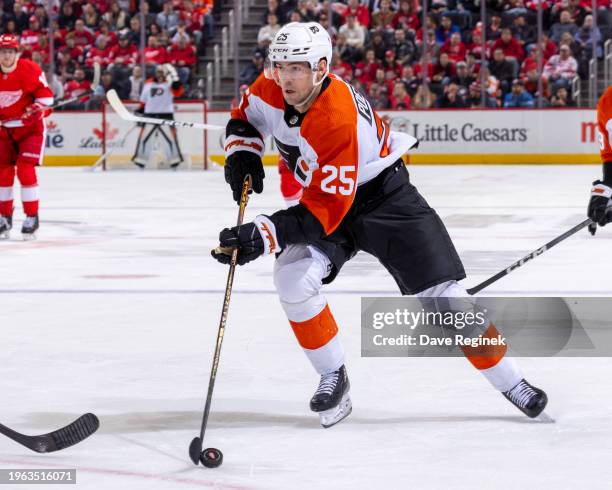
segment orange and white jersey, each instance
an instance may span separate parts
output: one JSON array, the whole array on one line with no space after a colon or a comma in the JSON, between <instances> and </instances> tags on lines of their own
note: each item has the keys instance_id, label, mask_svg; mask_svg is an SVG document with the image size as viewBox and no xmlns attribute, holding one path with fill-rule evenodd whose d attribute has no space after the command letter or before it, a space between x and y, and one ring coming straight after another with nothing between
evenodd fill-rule
<instances>
[{"instance_id":1,"label":"orange and white jersey","mask_svg":"<svg viewBox=\"0 0 612 490\"><path fill-rule=\"evenodd\" d=\"M597 108L597 113L598 135L601 159L602 159L602 163L612 162L612 90L612 86L609 86L599 100Z\"/></svg>"},{"instance_id":2,"label":"orange and white jersey","mask_svg":"<svg viewBox=\"0 0 612 490\"><path fill-rule=\"evenodd\" d=\"M302 114L284 102L281 89L276 83L262 75L251 85L242 98L240 106L232 111L231 118L247 121L264 137L272 135L281 155L304 190L300 202L319 220L327 236L335 230L352 205L357 186L370 180L395 162L418 142L415 138L404 133L390 133L388 125L374 112L366 98L354 90L351 86L332 74L323 81L321 91L307 112ZM234 141L229 134L226 143L226 152L231 151Z\"/></svg>"}]
</instances>

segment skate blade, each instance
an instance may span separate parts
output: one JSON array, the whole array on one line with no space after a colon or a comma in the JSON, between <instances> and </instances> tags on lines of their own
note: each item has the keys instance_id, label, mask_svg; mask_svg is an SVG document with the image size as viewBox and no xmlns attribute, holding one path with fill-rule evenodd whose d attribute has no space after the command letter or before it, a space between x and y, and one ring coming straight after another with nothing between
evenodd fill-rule
<instances>
[{"instance_id":1,"label":"skate blade","mask_svg":"<svg viewBox=\"0 0 612 490\"><path fill-rule=\"evenodd\" d=\"M23 241L32 241L37 239L35 238L37 238L35 233L29 234L25 234L25 232L22 236Z\"/></svg>"},{"instance_id":2,"label":"skate blade","mask_svg":"<svg viewBox=\"0 0 612 490\"><path fill-rule=\"evenodd\" d=\"M319 413L320 421L321 425L325 428L329 428L338 423L350 415L352 411L352 403L348 393L346 393L342 398L339 404L335 407L331 409Z\"/></svg>"}]
</instances>

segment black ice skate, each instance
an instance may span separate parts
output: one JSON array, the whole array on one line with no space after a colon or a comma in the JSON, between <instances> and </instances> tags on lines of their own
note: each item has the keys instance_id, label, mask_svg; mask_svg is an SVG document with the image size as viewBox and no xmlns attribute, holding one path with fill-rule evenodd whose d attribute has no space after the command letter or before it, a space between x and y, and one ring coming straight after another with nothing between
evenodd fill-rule
<instances>
[{"instance_id":1,"label":"black ice skate","mask_svg":"<svg viewBox=\"0 0 612 490\"><path fill-rule=\"evenodd\" d=\"M547 405L547 394L542 390L529 384L525 379L522 379L515 387L510 390L502 393L506 398L530 418L534 418L541 414Z\"/></svg>"},{"instance_id":2,"label":"black ice skate","mask_svg":"<svg viewBox=\"0 0 612 490\"><path fill-rule=\"evenodd\" d=\"M35 216L29 216L24 220L21 231L24 240L30 240L35 238L35 233L39 227L39 219L37 215Z\"/></svg>"},{"instance_id":3,"label":"black ice skate","mask_svg":"<svg viewBox=\"0 0 612 490\"><path fill-rule=\"evenodd\" d=\"M10 231L12 228L12 217L10 216L0 216L0 240L8 239L10 236Z\"/></svg>"},{"instance_id":4,"label":"black ice skate","mask_svg":"<svg viewBox=\"0 0 612 490\"><path fill-rule=\"evenodd\" d=\"M331 427L345 418L352 412L352 404L349 395L350 385L344 364L337 370L331 373L322 375L318 388L310 402L310 407L312 411L319 413L320 421L321 425L325 428Z\"/></svg>"}]
</instances>

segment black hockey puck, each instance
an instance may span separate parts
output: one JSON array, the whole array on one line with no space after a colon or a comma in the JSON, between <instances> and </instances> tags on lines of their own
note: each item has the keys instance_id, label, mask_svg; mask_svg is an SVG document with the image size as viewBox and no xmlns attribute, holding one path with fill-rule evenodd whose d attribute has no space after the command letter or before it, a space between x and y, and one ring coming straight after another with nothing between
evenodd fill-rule
<instances>
[{"instance_id":1,"label":"black hockey puck","mask_svg":"<svg viewBox=\"0 0 612 490\"><path fill-rule=\"evenodd\" d=\"M214 468L218 467L222 464L223 460L223 456L222 452L218 449L214 448L208 448L203 450L200 456L200 460L203 465L208 468Z\"/></svg>"}]
</instances>

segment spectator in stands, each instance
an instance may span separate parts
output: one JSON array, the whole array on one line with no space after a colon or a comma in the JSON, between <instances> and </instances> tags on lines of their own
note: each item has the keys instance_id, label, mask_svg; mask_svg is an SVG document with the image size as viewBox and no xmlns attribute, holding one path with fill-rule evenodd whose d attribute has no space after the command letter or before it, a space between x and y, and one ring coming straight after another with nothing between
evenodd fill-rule
<instances>
[{"instance_id":1,"label":"spectator in stands","mask_svg":"<svg viewBox=\"0 0 612 490\"><path fill-rule=\"evenodd\" d=\"M498 100L501 94L500 85L500 81L492 74L487 66L483 66L485 67L481 67L480 82L484 84L485 91L494 98Z\"/></svg>"},{"instance_id":2,"label":"spectator in stands","mask_svg":"<svg viewBox=\"0 0 612 490\"><path fill-rule=\"evenodd\" d=\"M37 43L39 35L44 35L45 33L42 29L40 25L39 20L35 16L31 16L28 24L28 28L23 30L21 34L20 41L21 46L27 49L31 50L31 46Z\"/></svg>"},{"instance_id":3,"label":"spectator in stands","mask_svg":"<svg viewBox=\"0 0 612 490\"><path fill-rule=\"evenodd\" d=\"M462 96L459 91L459 87L454 83L450 83L444 87L444 91L441 97L438 101L438 108L450 109L463 108L467 107L466 101Z\"/></svg>"},{"instance_id":4,"label":"spectator in stands","mask_svg":"<svg viewBox=\"0 0 612 490\"><path fill-rule=\"evenodd\" d=\"M559 43L561 39L561 35L565 32L568 32L574 37L578 30L577 26L572 20L570 13L566 10L561 12L559 22L552 25L550 32L550 39L556 43Z\"/></svg>"},{"instance_id":5,"label":"spectator in stands","mask_svg":"<svg viewBox=\"0 0 612 490\"><path fill-rule=\"evenodd\" d=\"M434 72L434 66L431 58L431 54L427 53L424 53L419 61L413 65L415 76L421 80L427 81L428 83L432 80Z\"/></svg>"},{"instance_id":6,"label":"spectator in stands","mask_svg":"<svg viewBox=\"0 0 612 490\"><path fill-rule=\"evenodd\" d=\"M504 99L503 107L508 108L510 107L515 108L534 108L534 101L533 97L529 92L525 91L524 85L522 81L518 79L515 79L512 84L511 92L507 94Z\"/></svg>"},{"instance_id":7,"label":"spectator in stands","mask_svg":"<svg viewBox=\"0 0 612 490\"><path fill-rule=\"evenodd\" d=\"M436 41L439 45L443 45L450 38L453 33L460 33L459 27L453 24L452 19L449 15L443 15L440 22L440 26L436 30Z\"/></svg>"},{"instance_id":8,"label":"spectator in stands","mask_svg":"<svg viewBox=\"0 0 612 490\"><path fill-rule=\"evenodd\" d=\"M77 19L74 26L74 30L70 34L74 36L75 45L85 48L91 47L95 41L94 35L90 31L86 29L84 21L81 19Z\"/></svg>"},{"instance_id":9,"label":"spectator in stands","mask_svg":"<svg viewBox=\"0 0 612 490\"><path fill-rule=\"evenodd\" d=\"M416 93L421 82L414 74L413 67L409 64L404 64L402 71L402 75L400 80L404 85L408 94L409 94L411 98L414 97Z\"/></svg>"},{"instance_id":10,"label":"spectator in stands","mask_svg":"<svg viewBox=\"0 0 612 490\"><path fill-rule=\"evenodd\" d=\"M365 51L365 56L363 60L356 63L355 67L354 76L362 83L366 85L373 81L377 70L381 66L378 62L375 57L374 49L369 49Z\"/></svg>"},{"instance_id":11,"label":"spectator in stands","mask_svg":"<svg viewBox=\"0 0 612 490\"><path fill-rule=\"evenodd\" d=\"M129 35L123 34L119 38L118 44L111 49L109 59L111 65L120 64L131 68L138 60L138 50L136 46L130 43Z\"/></svg>"},{"instance_id":12,"label":"spectator in stands","mask_svg":"<svg viewBox=\"0 0 612 490\"><path fill-rule=\"evenodd\" d=\"M92 108L98 106L99 108L106 99L106 93L112 89L116 90L120 98L124 100L128 98L129 91L126 87L126 84L122 84L114 80L112 73L108 71L104 71L101 76L100 83L94 90L91 103L90 105Z\"/></svg>"},{"instance_id":13,"label":"spectator in stands","mask_svg":"<svg viewBox=\"0 0 612 490\"><path fill-rule=\"evenodd\" d=\"M410 32L414 35L420 26L420 20L416 9L414 8L415 4L410 0L401 0L398 12L395 15L392 21L392 27L397 30L399 29ZM349 0L356 2L359 0Z\"/></svg>"},{"instance_id":14,"label":"spectator in stands","mask_svg":"<svg viewBox=\"0 0 612 490\"><path fill-rule=\"evenodd\" d=\"M178 13L174 11L172 2L173 1L169 0L164 2L162 11L157 14L156 21L157 25L170 33L174 33L179 23L179 17Z\"/></svg>"},{"instance_id":15,"label":"spectator in stands","mask_svg":"<svg viewBox=\"0 0 612 490\"><path fill-rule=\"evenodd\" d=\"M394 85L392 94L389 98L390 108L397 110L401 109L406 110L410 109L411 105L411 99L404 85L401 81L397 81Z\"/></svg>"},{"instance_id":16,"label":"spectator in stands","mask_svg":"<svg viewBox=\"0 0 612 490\"><path fill-rule=\"evenodd\" d=\"M344 22L343 16L338 12L337 3L329 0L319 0L317 12L317 19L321 18L321 16L329 17L328 16L331 11L331 22L328 22L335 32ZM291 4L293 0L289 0L285 3ZM368 24L363 24L367 29ZM359 21L359 15L357 15ZM332 35L330 31L330 36Z\"/></svg>"},{"instance_id":17,"label":"spectator in stands","mask_svg":"<svg viewBox=\"0 0 612 490\"><path fill-rule=\"evenodd\" d=\"M513 36L521 45L524 51L525 51L535 43L537 39L537 31L536 26L527 23L525 15L518 15L513 21L512 32Z\"/></svg>"},{"instance_id":18,"label":"spectator in stands","mask_svg":"<svg viewBox=\"0 0 612 490\"><path fill-rule=\"evenodd\" d=\"M289 11L293 9L294 5L290 2L283 2L283 6L279 6L278 0L268 0L267 10L264 13L262 19L262 24L266 22L268 14L272 13L276 15L280 24L283 25L288 22L289 16Z\"/></svg>"},{"instance_id":19,"label":"spectator in stands","mask_svg":"<svg viewBox=\"0 0 612 490\"><path fill-rule=\"evenodd\" d=\"M450 38L444 43L440 49L440 52L448 54L450 60L456 63L465 60L466 50L466 46L461 40L461 34L458 32L456 32L451 34Z\"/></svg>"},{"instance_id":20,"label":"spectator in stands","mask_svg":"<svg viewBox=\"0 0 612 490\"><path fill-rule=\"evenodd\" d=\"M524 50L520 42L512 36L512 32L510 28L503 28L499 39L494 42L492 50L502 49L506 60L510 61L513 65L515 75L517 75L521 64L525 56Z\"/></svg>"},{"instance_id":21,"label":"spectator in stands","mask_svg":"<svg viewBox=\"0 0 612 490\"><path fill-rule=\"evenodd\" d=\"M412 37L412 33L408 39L406 35L406 30L402 29L396 29L394 32L394 37L393 41L389 46L395 53L397 61L401 64L412 63L416 55L417 49Z\"/></svg>"},{"instance_id":22,"label":"spectator in stands","mask_svg":"<svg viewBox=\"0 0 612 490\"><path fill-rule=\"evenodd\" d=\"M494 51L494 56L493 60L489 62L488 67L491 73L500 83L503 94L507 93L510 90L512 81L515 76L515 69L514 64L505 59L503 49L499 48Z\"/></svg>"},{"instance_id":23,"label":"spectator in stands","mask_svg":"<svg viewBox=\"0 0 612 490\"><path fill-rule=\"evenodd\" d=\"M473 76L469 74L467 67L467 63L465 61L461 61L456 64L456 75L450 78L450 82L455 84L466 93L470 86L475 80Z\"/></svg>"},{"instance_id":24,"label":"spectator in stands","mask_svg":"<svg viewBox=\"0 0 612 490\"><path fill-rule=\"evenodd\" d=\"M372 32L370 48L374 51L376 59L383 60L387 49L382 31L375 31L373 34Z\"/></svg>"},{"instance_id":25,"label":"spectator in stands","mask_svg":"<svg viewBox=\"0 0 612 490\"><path fill-rule=\"evenodd\" d=\"M543 32L540 39L541 46L543 59L543 63L545 64L551 56L557 54L557 44L551 40L547 33Z\"/></svg>"},{"instance_id":26,"label":"spectator in stands","mask_svg":"<svg viewBox=\"0 0 612 490\"><path fill-rule=\"evenodd\" d=\"M593 25L593 15L587 15L584 19L582 26L575 35L575 39L582 49L583 56L587 59L592 58L593 53L593 49L595 46L595 55L600 59L603 55L601 30L596 26Z\"/></svg>"},{"instance_id":27,"label":"spectator in stands","mask_svg":"<svg viewBox=\"0 0 612 490\"><path fill-rule=\"evenodd\" d=\"M78 17L74 12L73 4L70 2L63 2L61 7L61 11L58 20L58 24L60 28L68 29L72 29L74 26L74 24Z\"/></svg>"},{"instance_id":28,"label":"spectator in stands","mask_svg":"<svg viewBox=\"0 0 612 490\"><path fill-rule=\"evenodd\" d=\"M385 73L385 77L387 81L392 81L401 76L402 64L397 61L394 50L390 49L385 52L385 59L383 60L382 67ZM392 90L392 85L390 84L388 89Z\"/></svg>"},{"instance_id":29,"label":"spectator in stands","mask_svg":"<svg viewBox=\"0 0 612 490\"><path fill-rule=\"evenodd\" d=\"M480 67L479 60L477 61L475 56L471 53L466 53L466 68L468 75L476 79L480 72Z\"/></svg>"},{"instance_id":30,"label":"spectator in stands","mask_svg":"<svg viewBox=\"0 0 612 490\"><path fill-rule=\"evenodd\" d=\"M314 5L313 0L298 0L298 4L296 10L300 15L303 22L310 22L316 20L316 13Z\"/></svg>"},{"instance_id":31,"label":"spectator in stands","mask_svg":"<svg viewBox=\"0 0 612 490\"><path fill-rule=\"evenodd\" d=\"M482 40L482 32L478 27L472 31L472 42L467 48L467 53L474 55L475 59L482 60L483 49ZM490 50L491 42L486 42L484 48L484 58L489 59L491 54Z\"/></svg>"},{"instance_id":32,"label":"spectator in stands","mask_svg":"<svg viewBox=\"0 0 612 490\"><path fill-rule=\"evenodd\" d=\"M106 37L109 49L118 44L118 36L116 32L110 30L109 24L104 20L102 20L99 25L96 34L97 39L101 36ZM152 30L151 34L155 34Z\"/></svg>"},{"instance_id":33,"label":"spectator in stands","mask_svg":"<svg viewBox=\"0 0 612 490\"><path fill-rule=\"evenodd\" d=\"M348 15L346 24L342 25L339 30L339 34L345 36L347 45L352 48L355 58L359 59L363 56L363 52L366 35L366 32L364 27L358 23L356 17L353 15Z\"/></svg>"},{"instance_id":34,"label":"spectator in stands","mask_svg":"<svg viewBox=\"0 0 612 490\"><path fill-rule=\"evenodd\" d=\"M142 70L140 65L135 65L132 70L132 74L130 76L128 80L129 85L129 89L128 98L131 100L139 100L145 81L143 75Z\"/></svg>"},{"instance_id":35,"label":"spectator in stands","mask_svg":"<svg viewBox=\"0 0 612 490\"><path fill-rule=\"evenodd\" d=\"M109 65L110 61L110 53L111 49L108 45L107 37L103 35L99 35L97 39L95 44L87 53L85 61L86 65L91 68L94 63L98 63L101 67L105 69Z\"/></svg>"},{"instance_id":36,"label":"spectator in stands","mask_svg":"<svg viewBox=\"0 0 612 490\"><path fill-rule=\"evenodd\" d=\"M74 31L68 33L65 39L65 47L69 49L69 54L72 59L76 62L80 64L84 62L85 51L83 46L79 45L79 46L76 45Z\"/></svg>"},{"instance_id":37,"label":"spectator in stands","mask_svg":"<svg viewBox=\"0 0 612 490\"><path fill-rule=\"evenodd\" d=\"M74 71L74 77L64 84L64 93L66 98L71 98L80 96L90 91L91 89L91 85L90 81L86 79L85 73L83 69L79 67ZM82 103L81 101L70 104L72 109L82 109Z\"/></svg>"},{"instance_id":38,"label":"spectator in stands","mask_svg":"<svg viewBox=\"0 0 612 490\"><path fill-rule=\"evenodd\" d=\"M251 85L263 71L263 64L264 60L262 54L258 52L255 52L252 57L251 62L244 68L240 74L239 81L240 85L244 84Z\"/></svg>"},{"instance_id":39,"label":"spectator in stands","mask_svg":"<svg viewBox=\"0 0 612 490\"><path fill-rule=\"evenodd\" d=\"M442 86L446 85L456 73L455 65L450 59L447 53L440 53L438 60L433 69L432 85L431 89L437 93L442 93Z\"/></svg>"},{"instance_id":40,"label":"spectator in stands","mask_svg":"<svg viewBox=\"0 0 612 490\"><path fill-rule=\"evenodd\" d=\"M568 88L572 79L576 76L578 66L575 58L571 54L570 48L566 45L562 45L559 49L559 54L552 56L545 65L543 73L552 85L552 90L554 94L560 85Z\"/></svg>"},{"instance_id":41,"label":"spectator in stands","mask_svg":"<svg viewBox=\"0 0 612 490\"><path fill-rule=\"evenodd\" d=\"M501 17L495 13L490 16L490 23L486 30L486 39L490 41L494 41L501 37L502 24L501 23Z\"/></svg>"},{"instance_id":42,"label":"spectator in stands","mask_svg":"<svg viewBox=\"0 0 612 490\"><path fill-rule=\"evenodd\" d=\"M330 72L333 73L342 79L348 82L352 81L353 75L353 69L350 63L347 62L342 59L338 51L334 51L332 55L332 62L330 68Z\"/></svg>"},{"instance_id":43,"label":"spectator in stands","mask_svg":"<svg viewBox=\"0 0 612 490\"><path fill-rule=\"evenodd\" d=\"M539 96L538 92L539 88L538 79L541 78L542 92L542 99L547 100L550 96L549 85L547 79L544 77L538 77L538 72L536 66L527 71L525 75L521 78L524 82L525 90L528 91L536 100Z\"/></svg>"},{"instance_id":44,"label":"spectator in stands","mask_svg":"<svg viewBox=\"0 0 612 490\"><path fill-rule=\"evenodd\" d=\"M267 17L267 24L261 27L258 33L257 40L258 44L265 43L270 43L274 38L274 37L281 27L278 22L278 18L275 13L270 13Z\"/></svg>"},{"instance_id":45,"label":"spectator in stands","mask_svg":"<svg viewBox=\"0 0 612 490\"><path fill-rule=\"evenodd\" d=\"M41 66L49 65L50 61L50 48L48 40L48 36L45 34L41 34L38 38L37 43L31 46L33 52L33 56L36 53L40 54Z\"/></svg>"},{"instance_id":46,"label":"spectator in stands","mask_svg":"<svg viewBox=\"0 0 612 490\"><path fill-rule=\"evenodd\" d=\"M155 72L156 66L166 63L167 59L167 53L165 48L160 46L157 36L149 36L147 46L144 50L144 58L147 76L153 76Z\"/></svg>"},{"instance_id":47,"label":"spectator in stands","mask_svg":"<svg viewBox=\"0 0 612 490\"><path fill-rule=\"evenodd\" d=\"M81 17L83 21L85 26L89 29L93 30L97 27L99 20L99 14L91 3L86 3L83 7L82 13ZM148 5L145 1L145 5L149 6Z\"/></svg>"},{"instance_id":48,"label":"spectator in stands","mask_svg":"<svg viewBox=\"0 0 612 490\"><path fill-rule=\"evenodd\" d=\"M391 8L391 0L380 0L380 6L379 10L375 10L371 17L371 21L370 26L371 29L392 29L392 24L395 14L395 13Z\"/></svg>"},{"instance_id":49,"label":"spectator in stands","mask_svg":"<svg viewBox=\"0 0 612 490\"><path fill-rule=\"evenodd\" d=\"M322 11L318 18L318 21L323 28L328 32L332 40L332 43L334 43L338 35L338 30L332 25L330 25L329 20L328 14Z\"/></svg>"},{"instance_id":50,"label":"spectator in stands","mask_svg":"<svg viewBox=\"0 0 612 490\"><path fill-rule=\"evenodd\" d=\"M555 94L551 97L551 107L567 107L572 105L570 101L569 96L568 89L563 86L559 86L556 90Z\"/></svg>"},{"instance_id":51,"label":"spectator in stands","mask_svg":"<svg viewBox=\"0 0 612 490\"><path fill-rule=\"evenodd\" d=\"M176 43L172 45L168 52L167 61L176 67L181 83L186 86L189 80L192 69L195 67L197 60L195 48L189 43L185 37L180 37Z\"/></svg>"},{"instance_id":52,"label":"spectator in stands","mask_svg":"<svg viewBox=\"0 0 612 490\"><path fill-rule=\"evenodd\" d=\"M342 15L342 22L343 24L347 22L347 17L351 15L355 16L358 23L365 28L369 27L370 21L370 13L366 5L360 4L360 0L348 0L346 9Z\"/></svg>"},{"instance_id":53,"label":"spectator in stands","mask_svg":"<svg viewBox=\"0 0 612 490\"><path fill-rule=\"evenodd\" d=\"M436 97L434 93L430 91L428 84L421 83L418 87L415 95L413 101L413 107L417 109L428 109L433 108L436 102Z\"/></svg>"},{"instance_id":54,"label":"spectator in stands","mask_svg":"<svg viewBox=\"0 0 612 490\"><path fill-rule=\"evenodd\" d=\"M131 42L137 46L140 46L141 32L140 18L137 16L133 16L129 22L129 29L126 35L129 36Z\"/></svg>"},{"instance_id":55,"label":"spectator in stands","mask_svg":"<svg viewBox=\"0 0 612 490\"><path fill-rule=\"evenodd\" d=\"M386 91L377 83L371 83L368 93L368 99L373 109L377 110L381 110L388 109L389 105L389 100Z\"/></svg>"},{"instance_id":56,"label":"spectator in stands","mask_svg":"<svg viewBox=\"0 0 612 490\"><path fill-rule=\"evenodd\" d=\"M126 12L122 10L117 1L113 1L110 5L109 9L103 16L103 18L111 27L112 25L114 30L118 31L122 30L128 26L128 22L129 18Z\"/></svg>"},{"instance_id":57,"label":"spectator in stands","mask_svg":"<svg viewBox=\"0 0 612 490\"><path fill-rule=\"evenodd\" d=\"M56 72L62 79L66 79L68 75L72 75L76 69L76 60L70 56L70 48L65 47L59 50L56 66Z\"/></svg>"},{"instance_id":58,"label":"spectator in stands","mask_svg":"<svg viewBox=\"0 0 612 490\"><path fill-rule=\"evenodd\" d=\"M484 90L484 95L481 91L481 86L479 82L474 82L470 84L467 96L465 100L467 107L474 108L498 108L497 100Z\"/></svg>"}]
</instances>

